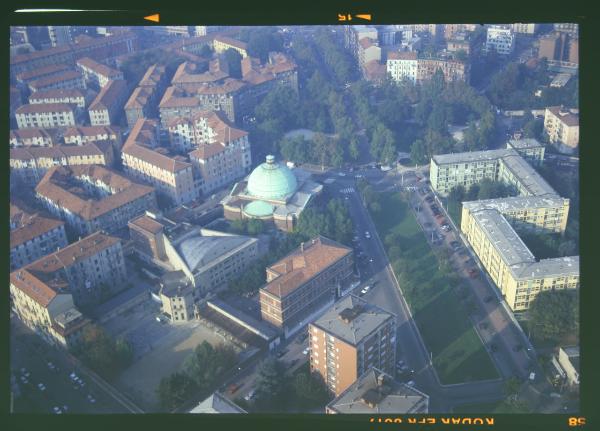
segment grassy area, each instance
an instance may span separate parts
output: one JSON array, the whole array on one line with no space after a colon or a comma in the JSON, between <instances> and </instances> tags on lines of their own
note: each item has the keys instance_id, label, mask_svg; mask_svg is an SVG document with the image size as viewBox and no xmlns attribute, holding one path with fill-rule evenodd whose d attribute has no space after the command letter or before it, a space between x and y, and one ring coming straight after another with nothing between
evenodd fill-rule
<instances>
[{"instance_id":1,"label":"grassy area","mask_svg":"<svg viewBox=\"0 0 600 431\"><path fill-rule=\"evenodd\" d=\"M428 349L432 352L434 365L443 384L451 384L478 380L498 378L498 373L469 321L467 311L453 290L460 285L460 280L454 275L443 269L439 259L431 249L408 206L399 193L384 193L380 200L385 203L385 209L372 215L380 236L384 242L386 250L417 325Z\"/></svg>"}]
</instances>

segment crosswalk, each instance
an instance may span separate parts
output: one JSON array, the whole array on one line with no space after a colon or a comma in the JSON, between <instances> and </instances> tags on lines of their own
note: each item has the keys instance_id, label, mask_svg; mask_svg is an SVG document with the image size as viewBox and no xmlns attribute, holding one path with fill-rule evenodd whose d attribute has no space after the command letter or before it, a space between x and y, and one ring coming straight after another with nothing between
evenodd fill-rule
<instances>
[{"instance_id":1,"label":"crosswalk","mask_svg":"<svg viewBox=\"0 0 600 431\"><path fill-rule=\"evenodd\" d=\"M355 192L355 189L353 187L349 187L340 190L340 193L345 194L351 194Z\"/></svg>"}]
</instances>

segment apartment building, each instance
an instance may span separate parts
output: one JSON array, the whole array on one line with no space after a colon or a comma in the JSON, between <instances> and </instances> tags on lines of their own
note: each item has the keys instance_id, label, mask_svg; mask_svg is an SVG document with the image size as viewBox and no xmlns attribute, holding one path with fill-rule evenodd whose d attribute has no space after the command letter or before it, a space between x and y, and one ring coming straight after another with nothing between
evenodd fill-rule
<instances>
[{"instance_id":1,"label":"apartment building","mask_svg":"<svg viewBox=\"0 0 600 431\"><path fill-rule=\"evenodd\" d=\"M241 41L225 36L219 36L214 37L213 42L213 48L215 52L219 54L229 49L233 49L236 51L245 59L248 55L247 48L247 44Z\"/></svg>"},{"instance_id":2,"label":"apartment building","mask_svg":"<svg viewBox=\"0 0 600 431\"><path fill-rule=\"evenodd\" d=\"M70 72L75 70L68 64L54 64L47 66L41 67L26 71L16 74L16 79L18 83L22 85L26 85L33 81L39 80L39 79L58 76L63 74L68 71Z\"/></svg>"},{"instance_id":3,"label":"apartment building","mask_svg":"<svg viewBox=\"0 0 600 431\"><path fill-rule=\"evenodd\" d=\"M55 47L63 45L67 45L73 43L73 40L71 32L71 26L47 26L49 39L50 37L51 46Z\"/></svg>"},{"instance_id":4,"label":"apartment building","mask_svg":"<svg viewBox=\"0 0 600 431\"><path fill-rule=\"evenodd\" d=\"M472 185L479 182L484 178L503 181L514 186L519 193L527 196L552 195L556 194L552 187L525 161L518 151L512 148L439 155L432 156L430 167L430 179L433 189L441 195L445 196L454 187L460 185L468 189Z\"/></svg>"},{"instance_id":5,"label":"apartment building","mask_svg":"<svg viewBox=\"0 0 600 431\"><path fill-rule=\"evenodd\" d=\"M419 82L431 79L437 70L441 70L446 81L464 81L468 80L468 66L464 63L460 61L441 59L419 58L417 52L390 52L386 62L387 72L392 79L399 82L404 79L408 79L414 82Z\"/></svg>"},{"instance_id":6,"label":"apartment building","mask_svg":"<svg viewBox=\"0 0 600 431\"><path fill-rule=\"evenodd\" d=\"M579 256L555 258L537 260L502 213L495 209L489 209L463 203L463 209L461 223L461 230L467 239L488 273L501 292L509 306L515 311L524 311L528 309L531 303L540 292L557 289L574 289L579 288ZM552 209L542 211L547 213ZM562 216L556 215L557 220ZM558 224L554 220L551 224ZM538 218L538 223L542 221Z\"/></svg>"},{"instance_id":7,"label":"apartment building","mask_svg":"<svg viewBox=\"0 0 600 431\"><path fill-rule=\"evenodd\" d=\"M510 55L514 49L514 34L512 29L505 26L492 26L487 28L487 34L485 47L487 52L495 51L498 55Z\"/></svg>"},{"instance_id":8,"label":"apartment building","mask_svg":"<svg viewBox=\"0 0 600 431\"><path fill-rule=\"evenodd\" d=\"M166 90L159 104L159 108L161 123L161 127L166 127L170 121L179 117L189 117L205 109L198 98L189 96L182 90L174 86L170 86Z\"/></svg>"},{"instance_id":9,"label":"apartment building","mask_svg":"<svg viewBox=\"0 0 600 431\"><path fill-rule=\"evenodd\" d=\"M530 164L536 166L540 166L543 162L545 155L545 146L535 139L531 138L526 138L522 139L512 139L507 142L507 149L513 149Z\"/></svg>"},{"instance_id":10,"label":"apartment building","mask_svg":"<svg viewBox=\"0 0 600 431\"><path fill-rule=\"evenodd\" d=\"M47 128L75 126L75 111L71 105L62 103L53 103L49 104L29 104L18 107L15 113L18 129L32 128Z\"/></svg>"},{"instance_id":11,"label":"apartment building","mask_svg":"<svg viewBox=\"0 0 600 431\"><path fill-rule=\"evenodd\" d=\"M123 74L121 71L111 68L88 57L82 57L75 62L78 69L82 74L86 82L90 83L100 88L104 88L111 80L124 80Z\"/></svg>"},{"instance_id":12,"label":"apartment building","mask_svg":"<svg viewBox=\"0 0 600 431\"><path fill-rule=\"evenodd\" d=\"M554 26L554 30L559 32L563 32L568 34L572 36L577 36L578 34L578 24L576 23L555 23Z\"/></svg>"},{"instance_id":13,"label":"apartment building","mask_svg":"<svg viewBox=\"0 0 600 431\"><path fill-rule=\"evenodd\" d=\"M123 80L110 80L102 89L95 99L90 105L88 109L91 126L107 126L117 123L122 113L123 107L128 97L127 83Z\"/></svg>"},{"instance_id":14,"label":"apartment building","mask_svg":"<svg viewBox=\"0 0 600 431\"><path fill-rule=\"evenodd\" d=\"M578 64L578 39L577 35L571 35L567 33L555 31L551 33L543 35L539 40L538 58L546 58L550 66L555 64L568 66L577 68Z\"/></svg>"},{"instance_id":15,"label":"apartment building","mask_svg":"<svg viewBox=\"0 0 600 431\"><path fill-rule=\"evenodd\" d=\"M64 227L64 222L56 219L51 218L11 201L10 206L10 270L12 271L22 267L68 244Z\"/></svg>"},{"instance_id":16,"label":"apartment building","mask_svg":"<svg viewBox=\"0 0 600 431\"><path fill-rule=\"evenodd\" d=\"M42 281L26 270L21 269L11 273L10 278L10 290L11 308L25 325L48 343L70 349L78 343L82 332L89 322L76 308L71 294L66 291L67 285L61 280Z\"/></svg>"},{"instance_id":17,"label":"apartment building","mask_svg":"<svg viewBox=\"0 0 600 431\"><path fill-rule=\"evenodd\" d=\"M99 141L111 141L116 149L121 149L121 134L119 130L111 126L78 126L67 128L63 133L63 138L66 144L82 145L88 143Z\"/></svg>"},{"instance_id":18,"label":"apartment building","mask_svg":"<svg viewBox=\"0 0 600 431\"><path fill-rule=\"evenodd\" d=\"M353 249L321 236L319 236L308 242L302 243L300 247L282 259L267 268L267 283L260 291L260 302L262 319L282 329L291 328L307 317L318 308L334 298L337 287L351 276L353 272Z\"/></svg>"},{"instance_id":19,"label":"apartment building","mask_svg":"<svg viewBox=\"0 0 600 431\"><path fill-rule=\"evenodd\" d=\"M96 232L84 238L38 260L22 268L41 281L62 280L66 285L64 289L71 294L76 307L88 306L98 304L122 290L126 287L127 279L127 273L120 239L100 232Z\"/></svg>"},{"instance_id":20,"label":"apartment building","mask_svg":"<svg viewBox=\"0 0 600 431\"><path fill-rule=\"evenodd\" d=\"M392 52L388 53L387 61L386 62L387 72L393 80L399 82L406 78L413 82L417 82L417 71L418 65L417 52L411 51L413 52Z\"/></svg>"},{"instance_id":21,"label":"apartment building","mask_svg":"<svg viewBox=\"0 0 600 431\"><path fill-rule=\"evenodd\" d=\"M362 25L349 25L344 27L344 47L350 51L354 57L358 59L358 53L361 40L366 38L370 39L374 41L378 40L379 33L375 27Z\"/></svg>"},{"instance_id":22,"label":"apartment building","mask_svg":"<svg viewBox=\"0 0 600 431\"><path fill-rule=\"evenodd\" d=\"M326 406L326 414L428 414L429 396L411 386L394 380L392 376L375 368L371 368L362 375L344 391Z\"/></svg>"},{"instance_id":23,"label":"apartment building","mask_svg":"<svg viewBox=\"0 0 600 431\"><path fill-rule=\"evenodd\" d=\"M140 257L144 258L151 261L154 260L161 262L167 262L168 260L165 248L165 225L159 221L158 217L152 213L147 212L129 221L128 223L130 238L133 243L134 249Z\"/></svg>"},{"instance_id":24,"label":"apartment building","mask_svg":"<svg viewBox=\"0 0 600 431\"><path fill-rule=\"evenodd\" d=\"M29 82L28 86L31 92L60 89L76 89L85 90L86 88L85 82L80 72L72 70L68 71L65 71L59 74L42 78Z\"/></svg>"},{"instance_id":25,"label":"apartment building","mask_svg":"<svg viewBox=\"0 0 600 431\"><path fill-rule=\"evenodd\" d=\"M145 183L152 184L158 193L167 198L174 204L181 204L190 202L196 199L197 195L194 183L192 164L187 161L185 157L170 153L168 149L163 147L155 147L153 138L149 142L145 134L149 133L152 137L156 137L156 126L154 122L142 119L136 123L123 147L122 156L124 169L131 176Z\"/></svg>"},{"instance_id":26,"label":"apartment building","mask_svg":"<svg viewBox=\"0 0 600 431\"><path fill-rule=\"evenodd\" d=\"M149 118L152 113L152 102L155 97L156 89L152 86L146 86L142 87L136 87L124 107L127 123L130 128L133 128L137 121L145 118Z\"/></svg>"},{"instance_id":27,"label":"apartment building","mask_svg":"<svg viewBox=\"0 0 600 431\"><path fill-rule=\"evenodd\" d=\"M360 39L358 44L357 57L360 68L364 68L367 63L371 61L381 61L381 54L382 52L379 46L377 39L373 39L366 37Z\"/></svg>"},{"instance_id":28,"label":"apartment building","mask_svg":"<svg viewBox=\"0 0 600 431\"><path fill-rule=\"evenodd\" d=\"M372 367L389 374L394 374L396 351L396 316L354 295L350 294L339 300L317 320L309 324L310 370L321 375L332 393L339 396Z\"/></svg>"},{"instance_id":29,"label":"apartment building","mask_svg":"<svg viewBox=\"0 0 600 431\"><path fill-rule=\"evenodd\" d=\"M65 222L68 227L83 236L101 230L111 233L127 226L128 221L148 210L156 209L156 201L154 188L133 182L114 171L99 165L85 165L83 166L55 166L48 171L36 188L36 195L50 212Z\"/></svg>"},{"instance_id":30,"label":"apartment building","mask_svg":"<svg viewBox=\"0 0 600 431\"><path fill-rule=\"evenodd\" d=\"M114 159L114 151L111 143L106 141L96 141L79 146L65 145L58 145L51 147L25 147L11 148L9 162L11 179L19 178L24 183L30 185L35 185L40 181L49 169L55 166L66 166L89 165L94 164L99 165L112 166Z\"/></svg>"},{"instance_id":31,"label":"apartment building","mask_svg":"<svg viewBox=\"0 0 600 431\"><path fill-rule=\"evenodd\" d=\"M196 183L195 187L197 191L205 195L210 193L219 188L238 180L248 173L251 165L251 151L247 132L236 128L227 120L224 114L218 111L203 111L190 118L177 119L169 123L169 133L171 145L181 151L188 152L193 167Z\"/></svg>"},{"instance_id":32,"label":"apartment building","mask_svg":"<svg viewBox=\"0 0 600 431\"><path fill-rule=\"evenodd\" d=\"M462 51L469 56L473 51L475 46L475 41L473 38L471 33L464 31L453 33L453 37L446 41L447 51L450 52L455 52Z\"/></svg>"},{"instance_id":33,"label":"apartment building","mask_svg":"<svg viewBox=\"0 0 600 431\"><path fill-rule=\"evenodd\" d=\"M580 351L579 346L565 346L563 347L559 347L558 351L558 355L556 355L557 360L565 375L567 383L572 387L577 387L580 383Z\"/></svg>"},{"instance_id":34,"label":"apartment building","mask_svg":"<svg viewBox=\"0 0 600 431\"><path fill-rule=\"evenodd\" d=\"M458 33L466 32L469 33L475 31L479 24L444 24L443 27L444 35L444 39L447 40L453 39Z\"/></svg>"},{"instance_id":35,"label":"apartment building","mask_svg":"<svg viewBox=\"0 0 600 431\"><path fill-rule=\"evenodd\" d=\"M538 28L538 24L534 23L514 23L510 25L513 32L513 33L530 35L534 35L537 32Z\"/></svg>"},{"instance_id":36,"label":"apartment building","mask_svg":"<svg viewBox=\"0 0 600 431\"><path fill-rule=\"evenodd\" d=\"M554 106L545 109L544 124L544 131L548 136L551 143L557 144L560 150L564 152L570 153L574 151L578 148L579 138L579 115L561 106Z\"/></svg>"},{"instance_id":37,"label":"apartment building","mask_svg":"<svg viewBox=\"0 0 600 431\"><path fill-rule=\"evenodd\" d=\"M50 147L56 144L57 140L55 135L51 133L46 129L42 128L26 128L24 129L19 129L11 130L9 136L9 143L11 148L35 146L46 147Z\"/></svg>"},{"instance_id":38,"label":"apartment building","mask_svg":"<svg viewBox=\"0 0 600 431\"><path fill-rule=\"evenodd\" d=\"M167 83L167 76L165 72L165 66L157 64L154 64L148 68L138 84L139 87L144 87L148 86L157 87L160 89L165 87Z\"/></svg>"},{"instance_id":39,"label":"apartment building","mask_svg":"<svg viewBox=\"0 0 600 431\"><path fill-rule=\"evenodd\" d=\"M86 105L86 98L83 92L78 89L58 89L56 90L43 90L32 93L29 97L29 103L32 104L57 104L56 103L71 104L80 109L84 109Z\"/></svg>"},{"instance_id":40,"label":"apartment building","mask_svg":"<svg viewBox=\"0 0 600 431\"><path fill-rule=\"evenodd\" d=\"M194 286L183 271L173 271L165 274L160 278L159 285L160 286L159 295L162 303L161 310L170 319L171 323L177 324L187 322L195 318L195 304L199 296L199 290L195 289Z\"/></svg>"}]
</instances>

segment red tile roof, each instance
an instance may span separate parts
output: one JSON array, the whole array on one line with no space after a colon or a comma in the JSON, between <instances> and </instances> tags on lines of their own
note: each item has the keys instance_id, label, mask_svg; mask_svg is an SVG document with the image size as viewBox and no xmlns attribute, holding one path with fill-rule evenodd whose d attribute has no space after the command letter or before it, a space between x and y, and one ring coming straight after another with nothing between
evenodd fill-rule
<instances>
[{"instance_id":1,"label":"red tile roof","mask_svg":"<svg viewBox=\"0 0 600 431\"><path fill-rule=\"evenodd\" d=\"M82 66L108 78L114 78L122 75L123 74L119 71L111 68L88 57L84 57L77 60L77 65Z\"/></svg>"},{"instance_id":2,"label":"red tile roof","mask_svg":"<svg viewBox=\"0 0 600 431\"><path fill-rule=\"evenodd\" d=\"M110 80L107 85L106 84L88 108L90 111L108 109L112 109L117 101L122 98L122 96L127 90L127 86L126 81L120 79L118 80Z\"/></svg>"},{"instance_id":3,"label":"red tile roof","mask_svg":"<svg viewBox=\"0 0 600 431\"><path fill-rule=\"evenodd\" d=\"M16 109L16 114L44 113L51 112L73 112L73 109L71 105L63 103L50 103L46 104L30 104L24 105Z\"/></svg>"},{"instance_id":4,"label":"red tile roof","mask_svg":"<svg viewBox=\"0 0 600 431\"><path fill-rule=\"evenodd\" d=\"M30 82L29 85L32 88L36 89L45 87L50 86L56 83L61 82L75 80L79 80L84 79L79 71L69 70L60 74L38 79Z\"/></svg>"}]
</instances>

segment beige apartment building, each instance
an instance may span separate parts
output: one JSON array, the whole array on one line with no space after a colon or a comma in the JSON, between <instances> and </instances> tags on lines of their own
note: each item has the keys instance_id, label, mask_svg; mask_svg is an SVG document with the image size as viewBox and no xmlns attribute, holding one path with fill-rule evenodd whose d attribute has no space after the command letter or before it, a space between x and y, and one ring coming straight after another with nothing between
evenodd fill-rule
<instances>
[{"instance_id":1,"label":"beige apartment building","mask_svg":"<svg viewBox=\"0 0 600 431\"><path fill-rule=\"evenodd\" d=\"M167 315L172 324L183 323L191 320L195 318L195 305L196 301L199 296L199 290L195 289L193 284L183 271L175 271L164 274L161 278L159 283L160 287L159 293L162 304L162 312Z\"/></svg>"},{"instance_id":2,"label":"beige apartment building","mask_svg":"<svg viewBox=\"0 0 600 431\"><path fill-rule=\"evenodd\" d=\"M31 92L60 89L74 89L85 90L86 88L85 82L80 72L72 70L68 70L56 75L48 76L31 81L28 85Z\"/></svg>"},{"instance_id":3,"label":"beige apartment building","mask_svg":"<svg viewBox=\"0 0 600 431\"><path fill-rule=\"evenodd\" d=\"M282 329L292 328L316 310L334 298L337 287L351 276L353 272L353 253L352 249L327 238L320 236L308 242L302 243L300 247L282 259L267 268L267 283L260 291L260 302L262 319Z\"/></svg>"},{"instance_id":4,"label":"beige apartment building","mask_svg":"<svg viewBox=\"0 0 600 431\"><path fill-rule=\"evenodd\" d=\"M103 88L88 108L91 126L109 126L116 123L121 115L125 103L128 97L127 83L123 80L110 80Z\"/></svg>"},{"instance_id":5,"label":"beige apartment building","mask_svg":"<svg viewBox=\"0 0 600 431\"><path fill-rule=\"evenodd\" d=\"M174 204L183 204L195 200L197 196L192 169L192 164L187 161L185 157L173 154L166 148L151 146L155 141L147 141L145 133L155 136L156 123L141 119L136 123L123 147L122 156L124 169L131 176L143 182L153 185L158 193L167 198Z\"/></svg>"},{"instance_id":6,"label":"beige apartment building","mask_svg":"<svg viewBox=\"0 0 600 431\"><path fill-rule=\"evenodd\" d=\"M78 89L59 89L55 90L43 90L32 93L29 97L29 104L53 104L58 103L71 104L81 109L84 109L86 105L86 99L82 91Z\"/></svg>"},{"instance_id":7,"label":"beige apartment building","mask_svg":"<svg viewBox=\"0 0 600 431\"><path fill-rule=\"evenodd\" d=\"M71 127L66 129L63 134L63 138L66 144L82 145L88 143L99 141L111 141L116 150L121 148L121 134L119 130L111 126L78 126L76 127Z\"/></svg>"},{"instance_id":8,"label":"beige apartment building","mask_svg":"<svg viewBox=\"0 0 600 431\"><path fill-rule=\"evenodd\" d=\"M112 166L114 159L114 151L111 143L106 141L96 141L98 142L87 143L80 146L68 145L58 145L51 147L25 147L11 148L9 162L11 178L15 179L18 178L27 184L34 185L38 183L50 168L57 166L100 165Z\"/></svg>"},{"instance_id":9,"label":"beige apartment building","mask_svg":"<svg viewBox=\"0 0 600 431\"><path fill-rule=\"evenodd\" d=\"M121 71L113 69L88 57L84 57L77 60L76 65L83 75L83 76L86 81L94 84L100 88L104 88L110 80L124 80L123 74Z\"/></svg>"},{"instance_id":10,"label":"beige apartment building","mask_svg":"<svg viewBox=\"0 0 600 431\"><path fill-rule=\"evenodd\" d=\"M394 80L399 82L404 79L408 79L414 82L420 82L429 80L433 77L437 70L441 70L444 76L445 81L449 82L454 81L462 81L464 82L468 80L468 67L465 63L455 60L439 59L419 58L417 52L390 52L386 62L387 72Z\"/></svg>"},{"instance_id":11,"label":"beige apartment building","mask_svg":"<svg viewBox=\"0 0 600 431\"><path fill-rule=\"evenodd\" d=\"M140 119L148 118L150 115L152 107L152 101L155 97L156 89L152 86L145 86L143 87L137 87L131 95L124 108L128 126L132 129L136 122Z\"/></svg>"},{"instance_id":12,"label":"beige apartment building","mask_svg":"<svg viewBox=\"0 0 600 431\"><path fill-rule=\"evenodd\" d=\"M243 42L229 37L223 36L216 36L213 40L213 48L215 52L220 54L228 49L233 49L236 51L245 59L248 55L247 48L247 44Z\"/></svg>"},{"instance_id":13,"label":"beige apartment building","mask_svg":"<svg viewBox=\"0 0 600 431\"><path fill-rule=\"evenodd\" d=\"M36 188L36 195L50 212L65 222L69 228L81 235L87 235L97 231L103 230L110 233L127 226L128 221L148 210L156 209L156 201L154 188L136 183L101 165L85 165L83 166L55 166L48 171Z\"/></svg>"},{"instance_id":14,"label":"beige apartment building","mask_svg":"<svg viewBox=\"0 0 600 431\"><path fill-rule=\"evenodd\" d=\"M328 404L325 413L330 414L428 414L429 402L429 396L411 386L394 380L392 376L375 368L370 368L345 390Z\"/></svg>"},{"instance_id":15,"label":"beige apartment building","mask_svg":"<svg viewBox=\"0 0 600 431\"><path fill-rule=\"evenodd\" d=\"M15 113L18 129L30 128L47 128L75 126L75 113L73 107L67 104L61 103L53 103L51 104L30 104L24 105L16 109Z\"/></svg>"},{"instance_id":16,"label":"beige apartment building","mask_svg":"<svg viewBox=\"0 0 600 431\"><path fill-rule=\"evenodd\" d=\"M579 115L571 111L559 106L546 108L544 120L544 131L548 136L551 143L558 144L560 150L566 152L572 152L578 148L579 138Z\"/></svg>"},{"instance_id":17,"label":"beige apartment building","mask_svg":"<svg viewBox=\"0 0 600 431\"><path fill-rule=\"evenodd\" d=\"M56 219L51 218L11 201L10 206L10 267L11 271L22 267L68 244L64 227L64 222Z\"/></svg>"},{"instance_id":18,"label":"beige apartment building","mask_svg":"<svg viewBox=\"0 0 600 431\"><path fill-rule=\"evenodd\" d=\"M354 295L350 294L339 300L317 320L309 324L310 369L321 375L332 393L339 396L372 367L389 374L394 374L396 351L396 316Z\"/></svg>"},{"instance_id":19,"label":"beige apartment building","mask_svg":"<svg viewBox=\"0 0 600 431\"><path fill-rule=\"evenodd\" d=\"M19 129L11 130L9 136L9 143L11 148L36 146L43 147L52 147L57 141L56 137L46 129L42 128L26 128L24 129Z\"/></svg>"}]
</instances>

